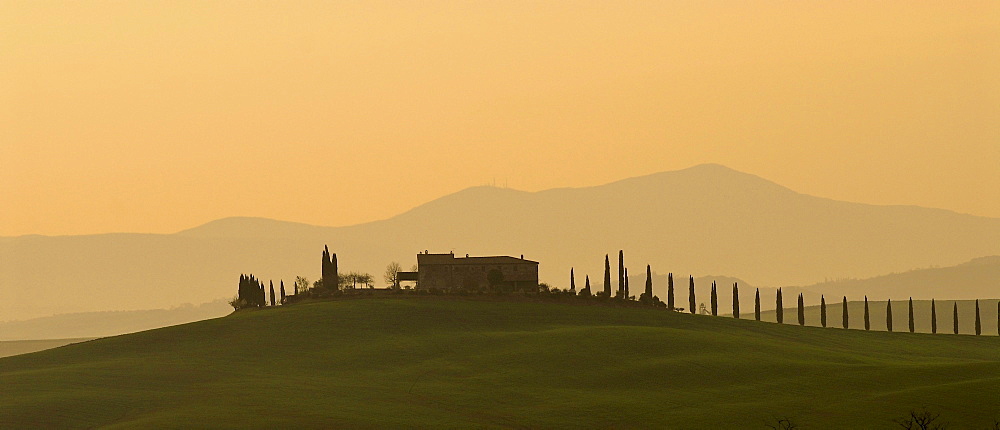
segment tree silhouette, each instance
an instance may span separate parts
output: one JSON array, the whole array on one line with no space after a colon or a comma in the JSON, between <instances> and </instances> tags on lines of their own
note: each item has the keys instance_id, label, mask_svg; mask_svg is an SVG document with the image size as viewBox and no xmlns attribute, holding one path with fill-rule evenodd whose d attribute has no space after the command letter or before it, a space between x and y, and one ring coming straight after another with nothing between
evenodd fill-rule
<instances>
[{"instance_id":1,"label":"tree silhouette","mask_svg":"<svg viewBox=\"0 0 1000 430\"><path fill-rule=\"evenodd\" d=\"M715 281L713 281L711 289L711 312L713 316L717 316L718 308L717 290Z\"/></svg>"},{"instance_id":2,"label":"tree silhouette","mask_svg":"<svg viewBox=\"0 0 1000 430\"><path fill-rule=\"evenodd\" d=\"M604 275L604 293L605 297L610 298L611 296L611 284L610 269L609 256L610 255L606 254L605 266Z\"/></svg>"},{"instance_id":3,"label":"tree silhouette","mask_svg":"<svg viewBox=\"0 0 1000 430\"><path fill-rule=\"evenodd\" d=\"M280 283L280 294L281 302L283 305L286 299L286 294L285 289L283 284L283 280L281 280Z\"/></svg>"},{"instance_id":4,"label":"tree silhouette","mask_svg":"<svg viewBox=\"0 0 1000 430\"><path fill-rule=\"evenodd\" d=\"M849 319L848 302L845 295L843 298L843 306L842 317L843 321L842 321L844 330L845 329L849 329Z\"/></svg>"},{"instance_id":5,"label":"tree silhouette","mask_svg":"<svg viewBox=\"0 0 1000 430\"><path fill-rule=\"evenodd\" d=\"M801 292L798 296L797 306L798 310L798 322L801 327L805 325L804 302L803 295Z\"/></svg>"},{"instance_id":6,"label":"tree silhouette","mask_svg":"<svg viewBox=\"0 0 1000 430\"><path fill-rule=\"evenodd\" d=\"M570 280L570 292L575 295L576 293L575 283L575 279L574 268L571 267Z\"/></svg>"},{"instance_id":7,"label":"tree silhouette","mask_svg":"<svg viewBox=\"0 0 1000 430\"><path fill-rule=\"evenodd\" d=\"M825 296L821 294L821 326L825 328L827 327L827 312L826 307Z\"/></svg>"},{"instance_id":8,"label":"tree silhouette","mask_svg":"<svg viewBox=\"0 0 1000 430\"><path fill-rule=\"evenodd\" d=\"M585 287L580 293L581 296L586 297L591 297L592 295L590 283L589 279L589 275L585 275Z\"/></svg>"},{"instance_id":9,"label":"tree silhouette","mask_svg":"<svg viewBox=\"0 0 1000 430\"><path fill-rule=\"evenodd\" d=\"M776 319L778 324L783 324L783 308L782 291L779 287L776 294Z\"/></svg>"},{"instance_id":10,"label":"tree silhouette","mask_svg":"<svg viewBox=\"0 0 1000 430\"><path fill-rule=\"evenodd\" d=\"M629 279L628 270L629 269L625 268L625 274L624 293L624 297L623 297L625 300L629 300L630 295L629 288Z\"/></svg>"},{"instance_id":11,"label":"tree silhouette","mask_svg":"<svg viewBox=\"0 0 1000 430\"><path fill-rule=\"evenodd\" d=\"M738 287L737 283L734 283L733 288L733 315L735 319L740 319L740 308L738 291Z\"/></svg>"},{"instance_id":12,"label":"tree silhouette","mask_svg":"<svg viewBox=\"0 0 1000 430\"><path fill-rule=\"evenodd\" d=\"M755 319L756 321L760 321L761 317L760 296L759 292L759 288L755 288Z\"/></svg>"},{"instance_id":13,"label":"tree silhouette","mask_svg":"<svg viewBox=\"0 0 1000 430\"><path fill-rule=\"evenodd\" d=\"M697 303L696 305L695 288L695 284L693 276L689 276L689 310L691 314L696 314L696 309Z\"/></svg>"},{"instance_id":14,"label":"tree silhouette","mask_svg":"<svg viewBox=\"0 0 1000 430\"><path fill-rule=\"evenodd\" d=\"M893 329L893 321L892 314L891 299L887 300L886 323L887 331L892 333Z\"/></svg>"},{"instance_id":15,"label":"tree silhouette","mask_svg":"<svg viewBox=\"0 0 1000 430\"><path fill-rule=\"evenodd\" d=\"M937 332L937 325L936 306L935 301L936 300L932 299L931 308L931 326L932 334L936 334Z\"/></svg>"},{"instance_id":16,"label":"tree silhouette","mask_svg":"<svg viewBox=\"0 0 1000 430\"><path fill-rule=\"evenodd\" d=\"M626 270L624 266L623 255L623 250L619 250L619 265L618 270L619 276L618 293L617 297L622 298L627 298L625 289L626 285Z\"/></svg>"},{"instance_id":17,"label":"tree silhouette","mask_svg":"<svg viewBox=\"0 0 1000 430\"><path fill-rule=\"evenodd\" d=\"M273 284L273 279L270 283L269 291L270 293L270 306L276 306L276 301L275 292Z\"/></svg>"},{"instance_id":18,"label":"tree silhouette","mask_svg":"<svg viewBox=\"0 0 1000 430\"><path fill-rule=\"evenodd\" d=\"M403 271L400 263L393 261L388 264L383 275L383 279L389 287L394 288L398 288L399 286L398 272Z\"/></svg>"},{"instance_id":19,"label":"tree silhouette","mask_svg":"<svg viewBox=\"0 0 1000 430\"><path fill-rule=\"evenodd\" d=\"M653 290L652 283L651 270L650 265L647 265L647 275L644 294L647 298L647 299L651 304L653 301Z\"/></svg>"},{"instance_id":20,"label":"tree silhouette","mask_svg":"<svg viewBox=\"0 0 1000 430\"><path fill-rule=\"evenodd\" d=\"M979 300L976 298L975 305L975 332L976 336L981 335L982 328L981 326L980 313Z\"/></svg>"},{"instance_id":21,"label":"tree silhouette","mask_svg":"<svg viewBox=\"0 0 1000 430\"><path fill-rule=\"evenodd\" d=\"M667 304L668 310L672 311L675 309L674 294L674 285L672 273L668 273L668 300ZM998 311L998 315L1000 315L1000 311Z\"/></svg>"},{"instance_id":22,"label":"tree silhouette","mask_svg":"<svg viewBox=\"0 0 1000 430\"><path fill-rule=\"evenodd\" d=\"M959 318L957 302L958 301L954 302L953 314L954 324L954 334L959 334Z\"/></svg>"},{"instance_id":23,"label":"tree silhouette","mask_svg":"<svg viewBox=\"0 0 1000 430\"><path fill-rule=\"evenodd\" d=\"M865 296L864 303L864 319L865 331L870 330L870 317L869 306L867 296Z\"/></svg>"},{"instance_id":24,"label":"tree silhouette","mask_svg":"<svg viewBox=\"0 0 1000 430\"><path fill-rule=\"evenodd\" d=\"M914 334L915 330L914 315L913 301L911 296L909 299L909 309L908 307L909 313L909 332Z\"/></svg>"}]
</instances>

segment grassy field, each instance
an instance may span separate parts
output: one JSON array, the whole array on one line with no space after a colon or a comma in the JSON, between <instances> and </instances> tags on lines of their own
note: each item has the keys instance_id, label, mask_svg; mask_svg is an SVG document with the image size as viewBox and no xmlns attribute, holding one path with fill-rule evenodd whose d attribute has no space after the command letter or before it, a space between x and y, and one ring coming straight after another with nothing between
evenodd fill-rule
<instances>
[{"instance_id":1,"label":"grassy field","mask_svg":"<svg viewBox=\"0 0 1000 430\"><path fill-rule=\"evenodd\" d=\"M1000 414L1000 338L825 329L682 314L649 309L417 297L322 302L239 313L222 318L81 343L45 351L0 359L0 428L79 427L135 428L244 427L280 428L765 428L765 421L786 416L804 428L894 428L892 420L922 406L937 412L955 428L988 428Z\"/></svg>"}]
</instances>

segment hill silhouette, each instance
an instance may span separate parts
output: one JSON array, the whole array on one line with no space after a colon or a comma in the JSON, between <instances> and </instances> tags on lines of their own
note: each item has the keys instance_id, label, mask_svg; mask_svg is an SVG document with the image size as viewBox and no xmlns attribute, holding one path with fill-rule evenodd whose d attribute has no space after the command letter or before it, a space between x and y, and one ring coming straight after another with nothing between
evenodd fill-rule
<instances>
[{"instance_id":1,"label":"hill silhouette","mask_svg":"<svg viewBox=\"0 0 1000 430\"><path fill-rule=\"evenodd\" d=\"M987 428L996 417L998 400L990 394L998 382L1000 355L996 337L887 333L803 327L680 314L662 310L449 298L412 297L332 301L237 313L227 317L71 345L42 352L0 359L0 428L134 427L139 428L223 427L240 428L336 427L341 428L643 428L647 427L720 428L762 428L775 417L791 417L801 428L888 428L911 409L930 406L955 428Z\"/></svg>"},{"instance_id":2,"label":"hill silhouette","mask_svg":"<svg viewBox=\"0 0 1000 430\"><path fill-rule=\"evenodd\" d=\"M880 206L836 201L797 193L767 180L717 165L702 165L683 170L653 174L594 187L527 192L491 187L473 187L435 200L389 219L345 227L322 227L251 218L228 218L170 235L124 234L53 237L31 236L0 239L0 257L4 262L0 282L9 292L0 307L0 319L13 319L67 312L165 307L187 302L206 302L234 294L237 274L251 272L263 279L292 279L296 275L319 277L319 251L325 243L338 254L341 268L379 274L391 260L409 268L416 253L425 250L478 255L521 255L540 262L540 280L562 288L568 286L569 267L574 266L580 279L588 273L594 282L601 282L604 254L623 249L634 281L647 263L660 273L672 272L679 276L727 273L759 286L806 285L832 278L863 278L921 267L955 265L977 257L1000 254L1000 220L909 206ZM960 293L962 285L954 285L952 292Z\"/></svg>"}]
</instances>

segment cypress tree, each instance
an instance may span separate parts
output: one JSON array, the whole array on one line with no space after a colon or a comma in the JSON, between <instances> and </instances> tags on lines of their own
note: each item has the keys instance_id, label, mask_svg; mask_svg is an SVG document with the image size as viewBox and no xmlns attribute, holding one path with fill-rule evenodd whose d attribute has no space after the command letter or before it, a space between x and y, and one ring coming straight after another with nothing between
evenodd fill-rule
<instances>
[{"instance_id":1,"label":"cypress tree","mask_svg":"<svg viewBox=\"0 0 1000 430\"><path fill-rule=\"evenodd\" d=\"M717 290L715 281L713 281L711 289L711 311L713 316L717 316L718 308Z\"/></svg>"},{"instance_id":2,"label":"cypress tree","mask_svg":"<svg viewBox=\"0 0 1000 430\"><path fill-rule=\"evenodd\" d=\"M981 335L982 328L981 325L980 316L979 299L976 299L975 304L975 332L976 336Z\"/></svg>"},{"instance_id":3,"label":"cypress tree","mask_svg":"<svg viewBox=\"0 0 1000 430\"><path fill-rule=\"evenodd\" d=\"M592 294L589 279L589 275L585 275L585 287L583 291L581 293L582 296L587 297L591 297Z\"/></svg>"},{"instance_id":4,"label":"cypress tree","mask_svg":"<svg viewBox=\"0 0 1000 430\"><path fill-rule=\"evenodd\" d=\"M629 287L629 277L627 268L625 268L624 274L625 272L624 295L623 299L628 300L630 296Z\"/></svg>"},{"instance_id":5,"label":"cypress tree","mask_svg":"<svg viewBox=\"0 0 1000 430\"><path fill-rule=\"evenodd\" d=\"M269 292L270 290L270 306L276 306L276 299L275 292L273 284L273 279L270 283Z\"/></svg>"},{"instance_id":6,"label":"cypress tree","mask_svg":"<svg viewBox=\"0 0 1000 430\"><path fill-rule=\"evenodd\" d=\"M761 313L759 288L758 287L755 291L755 319L756 321L760 321L761 317Z\"/></svg>"},{"instance_id":7,"label":"cypress tree","mask_svg":"<svg viewBox=\"0 0 1000 430\"><path fill-rule=\"evenodd\" d=\"M283 281L284 280L280 281L280 292L281 302L282 304L285 302L286 298L286 294L285 289L283 283Z\"/></svg>"},{"instance_id":8,"label":"cypress tree","mask_svg":"<svg viewBox=\"0 0 1000 430\"><path fill-rule=\"evenodd\" d=\"M865 296L864 305L864 319L865 331L870 330L870 317L868 301L867 296Z\"/></svg>"},{"instance_id":9,"label":"cypress tree","mask_svg":"<svg viewBox=\"0 0 1000 430\"><path fill-rule=\"evenodd\" d=\"M826 309L825 296L821 294L821 323L822 327L826 328L827 326L827 314Z\"/></svg>"},{"instance_id":10,"label":"cypress tree","mask_svg":"<svg viewBox=\"0 0 1000 430\"><path fill-rule=\"evenodd\" d=\"M604 294L607 298L611 298L611 284L610 269L609 256L610 255L606 254L605 266L604 275Z\"/></svg>"},{"instance_id":11,"label":"cypress tree","mask_svg":"<svg viewBox=\"0 0 1000 430\"><path fill-rule=\"evenodd\" d=\"M915 331L913 301L911 296L909 299L909 329L910 333L914 333Z\"/></svg>"},{"instance_id":12,"label":"cypress tree","mask_svg":"<svg viewBox=\"0 0 1000 430\"><path fill-rule=\"evenodd\" d=\"M650 303L653 303L653 294L652 285L651 270L650 265L647 265L647 275L644 294L646 295L647 299Z\"/></svg>"},{"instance_id":13,"label":"cypress tree","mask_svg":"<svg viewBox=\"0 0 1000 430\"><path fill-rule=\"evenodd\" d=\"M893 331L893 323L891 303L891 299L887 299L886 325L888 333Z\"/></svg>"},{"instance_id":14,"label":"cypress tree","mask_svg":"<svg viewBox=\"0 0 1000 430\"><path fill-rule=\"evenodd\" d=\"M843 299L842 321L844 329L849 329L849 319L848 302L845 295Z\"/></svg>"},{"instance_id":15,"label":"cypress tree","mask_svg":"<svg viewBox=\"0 0 1000 430\"><path fill-rule=\"evenodd\" d=\"M693 276L689 276L689 311L692 315L696 313L696 303L695 288L695 284L693 278Z\"/></svg>"},{"instance_id":16,"label":"cypress tree","mask_svg":"<svg viewBox=\"0 0 1000 430\"><path fill-rule=\"evenodd\" d=\"M804 303L803 295L801 292L798 297L797 307L798 309L798 321L800 326L805 326Z\"/></svg>"},{"instance_id":17,"label":"cypress tree","mask_svg":"<svg viewBox=\"0 0 1000 430\"><path fill-rule=\"evenodd\" d=\"M576 293L575 282L574 268L571 267L570 281L570 292L574 294Z\"/></svg>"},{"instance_id":18,"label":"cypress tree","mask_svg":"<svg viewBox=\"0 0 1000 430\"><path fill-rule=\"evenodd\" d=\"M781 288L778 288L776 295L776 319L778 324L783 324L783 306L782 293Z\"/></svg>"},{"instance_id":19,"label":"cypress tree","mask_svg":"<svg viewBox=\"0 0 1000 430\"><path fill-rule=\"evenodd\" d=\"M957 302L958 301L954 302L953 316L954 322L954 334L958 335L959 333L959 316L958 311Z\"/></svg>"},{"instance_id":20,"label":"cypress tree","mask_svg":"<svg viewBox=\"0 0 1000 430\"><path fill-rule=\"evenodd\" d=\"M621 249L619 252L619 264L618 271L619 275L618 294L619 297L625 298L625 287L626 279L625 270L623 259L623 252Z\"/></svg>"},{"instance_id":21,"label":"cypress tree","mask_svg":"<svg viewBox=\"0 0 1000 430\"><path fill-rule=\"evenodd\" d=\"M937 333L937 329L936 306L935 301L936 300L932 299L931 312L931 326L932 334L936 334Z\"/></svg>"},{"instance_id":22,"label":"cypress tree","mask_svg":"<svg viewBox=\"0 0 1000 430\"><path fill-rule=\"evenodd\" d=\"M668 310L673 311L675 307L674 296L674 286L672 273L668 273L668 300L667 304ZM1000 312L997 313L1000 315Z\"/></svg>"},{"instance_id":23,"label":"cypress tree","mask_svg":"<svg viewBox=\"0 0 1000 430\"><path fill-rule=\"evenodd\" d=\"M740 307L739 302L738 287L737 283L734 283L733 288L733 315L735 319L740 319Z\"/></svg>"}]
</instances>

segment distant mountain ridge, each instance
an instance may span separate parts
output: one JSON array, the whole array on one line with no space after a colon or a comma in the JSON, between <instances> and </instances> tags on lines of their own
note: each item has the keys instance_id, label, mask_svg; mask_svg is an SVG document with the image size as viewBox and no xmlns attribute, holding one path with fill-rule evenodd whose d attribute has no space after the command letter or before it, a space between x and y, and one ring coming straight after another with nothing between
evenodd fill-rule
<instances>
[{"instance_id":1,"label":"distant mountain ridge","mask_svg":"<svg viewBox=\"0 0 1000 430\"><path fill-rule=\"evenodd\" d=\"M978 257L1000 254L1000 220L912 206L881 206L843 202L801 194L767 180L718 165L702 165L682 170L658 173L587 188L563 188L534 192L488 187L469 188L432 201L388 219L344 227L324 227L255 218L226 218L170 235L119 234L80 236L0 238L0 279L0 286L8 299L0 304L0 320L70 312L164 307L186 302L205 302L234 294L239 273L253 273L261 279L284 279L287 285L298 274L314 280L319 276L319 256L324 243L338 253L341 269L370 272L379 280L386 264L394 260L409 268L419 251L467 253L474 255L521 255L540 262L540 279L565 289L570 267L575 267L579 284L588 273L595 283L602 278L604 254L610 254L615 267L617 250L622 249L634 281L648 263L659 273L673 272L677 276L725 273L762 286L807 285L829 278L863 278L915 268L958 264Z\"/></svg>"}]
</instances>

